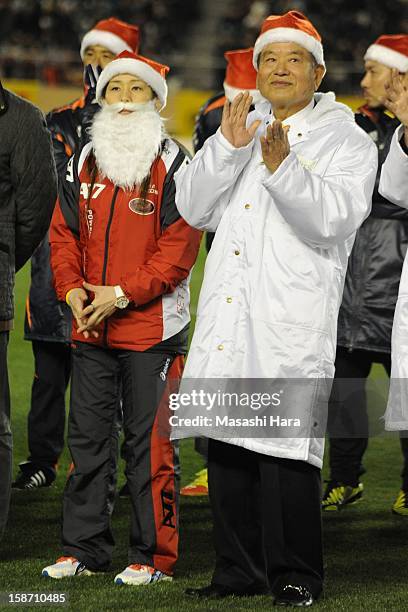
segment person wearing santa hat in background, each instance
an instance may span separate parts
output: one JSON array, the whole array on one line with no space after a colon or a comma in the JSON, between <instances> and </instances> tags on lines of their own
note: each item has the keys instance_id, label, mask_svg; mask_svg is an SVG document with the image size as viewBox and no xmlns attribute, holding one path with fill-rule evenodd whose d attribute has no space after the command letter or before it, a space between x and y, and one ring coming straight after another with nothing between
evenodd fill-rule
<instances>
[{"instance_id":1,"label":"person wearing santa hat in background","mask_svg":"<svg viewBox=\"0 0 408 612\"><path fill-rule=\"evenodd\" d=\"M256 81L257 73L253 65L253 48L226 51L224 55L227 65L223 86L224 90L211 97L201 108L196 118L193 140L194 153L202 148L206 140L216 132L221 123L223 108L226 100L232 102L237 95L248 90L252 98L252 111L255 104L263 99L256 87ZM193 481L181 489L180 494L187 496L203 496L208 495L208 487L207 466L197 472ZM206 438L196 438L195 443L195 449L204 459L207 464L208 448L208 442ZM206 232L206 248L208 253L214 238L214 232Z\"/></svg>"},{"instance_id":2,"label":"person wearing santa hat in background","mask_svg":"<svg viewBox=\"0 0 408 612\"><path fill-rule=\"evenodd\" d=\"M95 89L87 83L85 74L85 91L82 97L67 106L50 112L46 118L53 137L56 141L54 145L57 169L64 172L67 160L81 145L86 144L88 138L84 131L84 122L89 127L94 114L99 107L95 102ZM121 21L113 17L96 22L92 29L85 33L81 41L80 54L84 67L90 65L103 69L120 53L126 50L138 54L140 43L140 35L138 26Z\"/></svg>"},{"instance_id":3,"label":"person wearing santa hat in background","mask_svg":"<svg viewBox=\"0 0 408 612\"><path fill-rule=\"evenodd\" d=\"M284 15L267 17L255 44L253 61L258 73L257 87L265 99L248 117L252 97L244 93L225 105L221 126L186 167L176 173L176 204L181 214L192 227L217 232L207 261L199 300L196 325L183 376L181 392L192 382L217 379L217 385L225 384L231 397L235 378L239 387L257 391L262 382L269 391L272 379L288 393L280 394L279 414L298 417L289 434L266 427L241 436L236 428L207 430L209 441L208 480L213 515L216 562L211 584L201 589L188 589L187 595L199 599L263 593L270 588L277 605L310 606L320 595L323 583L321 516L321 475L328 387L334 372L337 320L348 259L357 229L369 213L377 168L377 150L371 139L356 125L350 108L335 101L334 93L316 93L325 74L322 40L312 23L299 11L290 11ZM205 428L196 427L172 432L174 438L204 434ZM239 416L254 417L251 409ZM234 404L229 417L240 409Z\"/></svg>"},{"instance_id":4,"label":"person wearing santa hat in background","mask_svg":"<svg viewBox=\"0 0 408 612\"><path fill-rule=\"evenodd\" d=\"M70 339L71 319L69 308L58 302L53 286L50 265L49 239L47 235L31 259L31 284L27 299L24 338L32 342L35 373L32 388L30 410L28 416L28 437L29 457L19 465L19 471L12 488L30 491L42 487L50 486L56 478L57 464L64 445L65 413L65 393L70 379L71 361ZM86 131L99 105L95 103L95 87L85 79L85 91L83 97L66 106L48 113L46 120L52 135L54 156L59 174L63 173L69 157L90 139ZM139 45L139 27L111 18L98 22L82 39L80 53L84 66L91 65L103 68L122 50L137 52Z\"/></svg>"},{"instance_id":5,"label":"person wearing santa hat in background","mask_svg":"<svg viewBox=\"0 0 408 612\"><path fill-rule=\"evenodd\" d=\"M408 213L377 192L382 166L387 156L393 134L400 121L387 111L386 104L387 88L394 68L403 73L408 73L408 35L381 35L365 52L365 74L361 82L365 104L356 115L356 122L374 141L378 149L379 165L370 214L358 231L349 260L341 308L339 312L335 378L329 410L330 476L322 503L323 511L340 510L360 500L363 493L363 483L358 481L365 471L361 461L368 444L369 425L367 411L366 380L374 363L382 364L389 376L391 369L391 333L402 267L408 244ZM402 435L400 439L404 461L401 489L393 505L392 512L408 517L408 439Z\"/></svg>"},{"instance_id":6,"label":"person wearing santa hat in background","mask_svg":"<svg viewBox=\"0 0 408 612\"><path fill-rule=\"evenodd\" d=\"M167 417L169 386L180 378L187 346L189 323L189 275L198 253L201 233L187 225L176 210L173 174L188 161L184 151L166 135L163 120L158 111L165 106L167 95L166 75L168 67L126 51L104 68L97 82L96 97L102 108L93 121L90 143L69 160L50 228L51 260L58 299L67 301L73 313L72 377L68 440L74 466L64 492L62 537L63 556L42 571L43 575L54 578L82 575L109 569L114 542L110 522L114 503L119 433L116 422L118 402L122 399L127 484L130 492L132 513L128 567L114 578L116 584L144 585L171 579L178 552L178 505L176 480L174 470L175 450L164 429L159 432L161 412Z\"/></svg>"}]
</instances>

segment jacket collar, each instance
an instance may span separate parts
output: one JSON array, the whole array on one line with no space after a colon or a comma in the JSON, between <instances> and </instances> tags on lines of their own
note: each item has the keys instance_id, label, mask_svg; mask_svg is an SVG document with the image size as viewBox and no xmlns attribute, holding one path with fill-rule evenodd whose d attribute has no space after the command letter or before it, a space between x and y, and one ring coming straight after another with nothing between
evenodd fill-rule
<instances>
[{"instance_id":1,"label":"jacket collar","mask_svg":"<svg viewBox=\"0 0 408 612\"><path fill-rule=\"evenodd\" d=\"M290 126L288 137L290 145L292 145L307 139L309 130L309 125L308 121L315 105L314 99L312 99L308 105L282 122L283 126Z\"/></svg>"},{"instance_id":2,"label":"jacket collar","mask_svg":"<svg viewBox=\"0 0 408 612\"><path fill-rule=\"evenodd\" d=\"M359 113L370 119L374 124L381 123L388 123L391 121L395 121L395 116L391 112L384 108L378 109L371 109L366 105L362 105L364 106L359 107L357 111Z\"/></svg>"},{"instance_id":3,"label":"jacket collar","mask_svg":"<svg viewBox=\"0 0 408 612\"><path fill-rule=\"evenodd\" d=\"M339 122L349 121L354 123L354 114L349 107L336 101L333 91L327 93L316 93L313 99L309 105L285 121L283 125L292 125L288 135L290 144L292 145L308 139L310 132L316 129ZM255 107L256 112L263 120L264 126L268 125L273 117L272 110L270 102L266 101L258 104Z\"/></svg>"}]
</instances>

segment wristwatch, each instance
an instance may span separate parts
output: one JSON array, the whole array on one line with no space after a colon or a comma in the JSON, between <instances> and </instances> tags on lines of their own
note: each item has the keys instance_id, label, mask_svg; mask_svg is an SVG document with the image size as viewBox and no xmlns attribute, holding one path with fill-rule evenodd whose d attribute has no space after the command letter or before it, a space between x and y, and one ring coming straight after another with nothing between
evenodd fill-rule
<instances>
[{"instance_id":1,"label":"wristwatch","mask_svg":"<svg viewBox=\"0 0 408 612\"><path fill-rule=\"evenodd\" d=\"M114 287L116 297L115 306L115 307L119 309L124 309L128 306L129 302L129 300L124 293L122 289L119 285L115 286Z\"/></svg>"}]
</instances>

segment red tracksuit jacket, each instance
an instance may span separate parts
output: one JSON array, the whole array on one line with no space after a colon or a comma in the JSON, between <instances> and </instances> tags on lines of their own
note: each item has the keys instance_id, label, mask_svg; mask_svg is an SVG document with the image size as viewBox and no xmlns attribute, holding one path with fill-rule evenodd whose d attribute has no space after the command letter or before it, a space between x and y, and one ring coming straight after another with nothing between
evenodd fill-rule
<instances>
[{"instance_id":1,"label":"red tracksuit jacket","mask_svg":"<svg viewBox=\"0 0 408 612\"><path fill-rule=\"evenodd\" d=\"M81 286L84 280L96 285L120 285L131 301L127 309L117 311L99 326L99 338L86 339L76 331L76 322L73 323L73 339L115 348L140 351L151 350L169 350L182 353L186 350L189 320L189 275L198 253L202 233L192 228L180 217L175 204L175 190L174 173L188 161L186 155L174 141L167 139L163 142L161 154L152 165L150 185L145 203L139 199L139 189L125 190L116 186L108 179L97 178L87 205L91 182L86 161L92 149L91 142L69 160L65 180L61 181L59 196L50 228L51 262L57 296L62 302L70 289Z\"/></svg>"}]
</instances>

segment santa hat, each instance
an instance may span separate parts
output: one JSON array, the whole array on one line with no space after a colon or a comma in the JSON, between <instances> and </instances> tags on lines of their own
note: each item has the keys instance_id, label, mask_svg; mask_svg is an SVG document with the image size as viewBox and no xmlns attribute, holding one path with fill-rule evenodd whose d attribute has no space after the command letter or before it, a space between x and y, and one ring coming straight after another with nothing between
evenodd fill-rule
<instances>
[{"instance_id":1,"label":"santa hat","mask_svg":"<svg viewBox=\"0 0 408 612\"><path fill-rule=\"evenodd\" d=\"M101 45L116 55L126 50L137 54L139 46L139 28L135 26L111 17L111 18L99 21L91 30L86 33L82 39L80 53L83 60L86 48L93 45Z\"/></svg>"},{"instance_id":2,"label":"santa hat","mask_svg":"<svg viewBox=\"0 0 408 612\"><path fill-rule=\"evenodd\" d=\"M368 47L368 48L363 60L371 60L376 61L390 68L396 68L398 71L403 73L408 72L408 34L398 34L396 35L383 35L378 38L375 43Z\"/></svg>"},{"instance_id":3,"label":"santa hat","mask_svg":"<svg viewBox=\"0 0 408 612\"><path fill-rule=\"evenodd\" d=\"M256 86L257 73L254 68L252 63L253 53L253 48L234 50L223 53L227 63L225 78L223 85L226 97L231 102L240 92L248 91L252 97L254 104L260 100L261 96Z\"/></svg>"},{"instance_id":4,"label":"santa hat","mask_svg":"<svg viewBox=\"0 0 408 612\"><path fill-rule=\"evenodd\" d=\"M298 44L303 47L311 53L319 65L325 66L323 48L321 41L321 37L311 22L301 12L292 10L283 15L272 15L266 18L263 23L261 28L261 32L255 43L253 58L253 64L256 70L258 70L258 58L263 48L269 44L277 42L293 42Z\"/></svg>"},{"instance_id":5,"label":"santa hat","mask_svg":"<svg viewBox=\"0 0 408 612\"><path fill-rule=\"evenodd\" d=\"M165 78L169 70L169 67L139 55L127 51L123 51L111 62L103 69L98 79L96 89L96 99L98 103L102 100L104 89L113 77L120 74L129 74L137 76L149 85L157 96L161 103L163 108L166 104L168 90Z\"/></svg>"}]
</instances>

